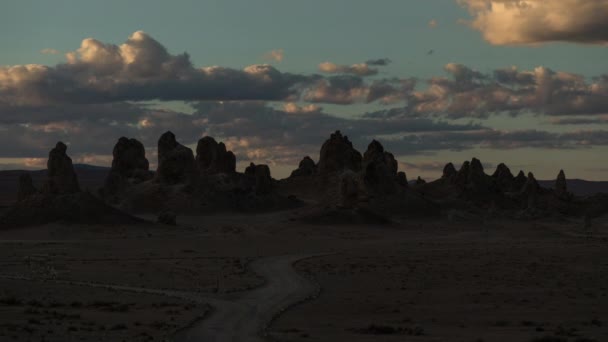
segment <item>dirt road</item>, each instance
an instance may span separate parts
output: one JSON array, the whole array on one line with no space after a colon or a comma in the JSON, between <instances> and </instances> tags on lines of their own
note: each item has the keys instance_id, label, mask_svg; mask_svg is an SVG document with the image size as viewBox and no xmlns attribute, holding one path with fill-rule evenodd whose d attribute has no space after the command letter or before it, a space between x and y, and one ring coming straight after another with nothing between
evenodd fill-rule
<instances>
[{"instance_id":1,"label":"dirt road","mask_svg":"<svg viewBox=\"0 0 608 342\"><path fill-rule=\"evenodd\" d=\"M311 257L310 255L287 255L289 256L269 257L260 259L252 263L250 267L257 273L266 279L266 285L246 293L232 300L212 303L215 310L211 316L201 321L190 328L178 334L175 339L176 342L204 342L223 341L236 342L245 341L249 342L264 341L261 335L266 325L278 314L290 306L316 294L316 286L295 272L292 266L294 262Z\"/></svg>"}]
</instances>

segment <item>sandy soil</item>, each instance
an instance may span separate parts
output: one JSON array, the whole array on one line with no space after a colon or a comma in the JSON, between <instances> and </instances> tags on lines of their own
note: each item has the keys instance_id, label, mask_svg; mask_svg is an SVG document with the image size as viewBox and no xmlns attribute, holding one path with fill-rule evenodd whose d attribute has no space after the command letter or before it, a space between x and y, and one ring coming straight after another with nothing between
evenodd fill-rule
<instances>
[{"instance_id":1,"label":"sandy soil","mask_svg":"<svg viewBox=\"0 0 608 342\"><path fill-rule=\"evenodd\" d=\"M404 228L402 232L387 232L386 238L363 244L337 255L300 262L296 269L319 281L323 291L318 299L304 304L280 317L273 326L272 336L281 341L539 341L546 337L548 341L608 341L608 238L587 239L578 233L578 224L533 224L497 223L479 227L462 225L428 224Z\"/></svg>"},{"instance_id":2,"label":"sandy soil","mask_svg":"<svg viewBox=\"0 0 608 342\"><path fill-rule=\"evenodd\" d=\"M266 333L281 341L529 341L545 336L559 336L566 341L608 341L608 224L596 222L597 232L591 240L581 233L580 222L526 223L516 222L452 223L415 220L386 226L304 225L293 220L296 211L261 215L222 215L178 218L179 228L152 224L136 227L96 227L56 225L0 232L0 275L23 276L33 281L0 279L0 310L1 340L38 341L43 334L48 341L163 341L210 311L205 303L157 294L86 287L54 282L50 280L100 283L172 291L183 291L218 300L238 300L254 293L265 282L249 265L261 257L295 254L337 253L332 255L298 262L296 269L322 288L319 298L291 308L274 320Z\"/></svg>"}]
</instances>

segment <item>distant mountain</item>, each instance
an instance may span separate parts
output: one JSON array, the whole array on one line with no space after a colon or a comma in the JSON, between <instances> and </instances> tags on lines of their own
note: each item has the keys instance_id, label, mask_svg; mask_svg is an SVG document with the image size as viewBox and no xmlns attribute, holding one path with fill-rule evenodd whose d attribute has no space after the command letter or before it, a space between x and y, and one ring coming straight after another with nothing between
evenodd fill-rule
<instances>
[{"instance_id":1,"label":"distant mountain","mask_svg":"<svg viewBox=\"0 0 608 342\"><path fill-rule=\"evenodd\" d=\"M580 196L584 196L591 195L598 193L608 193L608 181L590 181L578 179L567 179L568 190L576 195ZM549 189L553 189L555 186L555 180L538 180L538 183L543 187ZM416 179L408 181L409 185L414 186L416 183Z\"/></svg>"},{"instance_id":2,"label":"distant mountain","mask_svg":"<svg viewBox=\"0 0 608 342\"><path fill-rule=\"evenodd\" d=\"M596 193L608 193L608 181L590 181L578 179L567 179L568 190L576 195L582 196L595 194ZM555 185L555 180L542 180L537 182L543 187L552 189Z\"/></svg>"},{"instance_id":3,"label":"distant mountain","mask_svg":"<svg viewBox=\"0 0 608 342\"><path fill-rule=\"evenodd\" d=\"M109 167L92 165L86 164L74 164L74 167L77 172L79 170L77 169L84 170L102 170L109 171L110 169Z\"/></svg>"},{"instance_id":4,"label":"distant mountain","mask_svg":"<svg viewBox=\"0 0 608 342\"><path fill-rule=\"evenodd\" d=\"M41 188L46 178L46 170L9 170L5 171L0 171L0 206L7 206L13 203L16 197L18 186L18 182L19 178L22 173L30 173L34 184L37 189ZM83 190L89 190L95 193L103 184L110 168L85 164L74 164L74 168L79 180L80 185Z\"/></svg>"}]
</instances>

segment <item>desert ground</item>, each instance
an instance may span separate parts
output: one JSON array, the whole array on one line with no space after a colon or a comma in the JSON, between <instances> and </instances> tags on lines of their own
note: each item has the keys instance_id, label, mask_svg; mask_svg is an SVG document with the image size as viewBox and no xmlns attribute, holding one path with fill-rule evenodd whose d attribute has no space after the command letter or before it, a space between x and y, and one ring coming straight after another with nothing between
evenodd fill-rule
<instances>
[{"instance_id":1,"label":"desert ground","mask_svg":"<svg viewBox=\"0 0 608 342\"><path fill-rule=\"evenodd\" d=\"M453 221L429 219L405 220L386 225L360 224L340 225L304 224L294 220L297 210L256 215L224 214L201 216L178 216L178 227L146 223L133 226L88 226L56 224L0 231L0 341L195 341L197 326L213 318L221 301L233 302L254 298L251 294L272 285L272 274L259 274L252 265L258 260L290 256L296 271L314 285L314 295L282 302L283 307L260 307L267 311L252 314L268 320L260 340L303 341L607 341L608 335L608 221L600 219L593 221L594 234L587 234L578 220L548 221Z\"/></svg>"}]
</instances>

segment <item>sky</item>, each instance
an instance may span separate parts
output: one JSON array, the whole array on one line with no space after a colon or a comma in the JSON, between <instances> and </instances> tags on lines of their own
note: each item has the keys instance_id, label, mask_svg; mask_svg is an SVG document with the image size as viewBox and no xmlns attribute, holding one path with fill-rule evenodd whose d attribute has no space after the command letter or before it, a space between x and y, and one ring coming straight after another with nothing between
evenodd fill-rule
<instances>
[{"instance_id":1,"label":"sky","mask_svg":"<svg viewBox=\"0 0 608 342\"><path fill-rule=\"evenodd\" d=\"M532 171L539 179L552 179L563 168L568 177L608 181L608 15L608 0L472 0L292 1L278 0L244 1L58 1L6 0L0 6L0 169L44 169L49 149L60 139L69 145L68 152L76 162L110 166L112 147L121 135L143 141L152 167L156 162L156 141L163 132L173 130L180 142L194 148L199 138L210 134L236 153L240 169L252 162L269 164L275 179L288 176L306 154L317 160L321 144L334 130L342 130L361 152L375 138L396 156L409 179L438 177L447 161L458 165L474 156L481 159L489 174L502 161L514 171Z\"/></svg>"}]
</instances>

